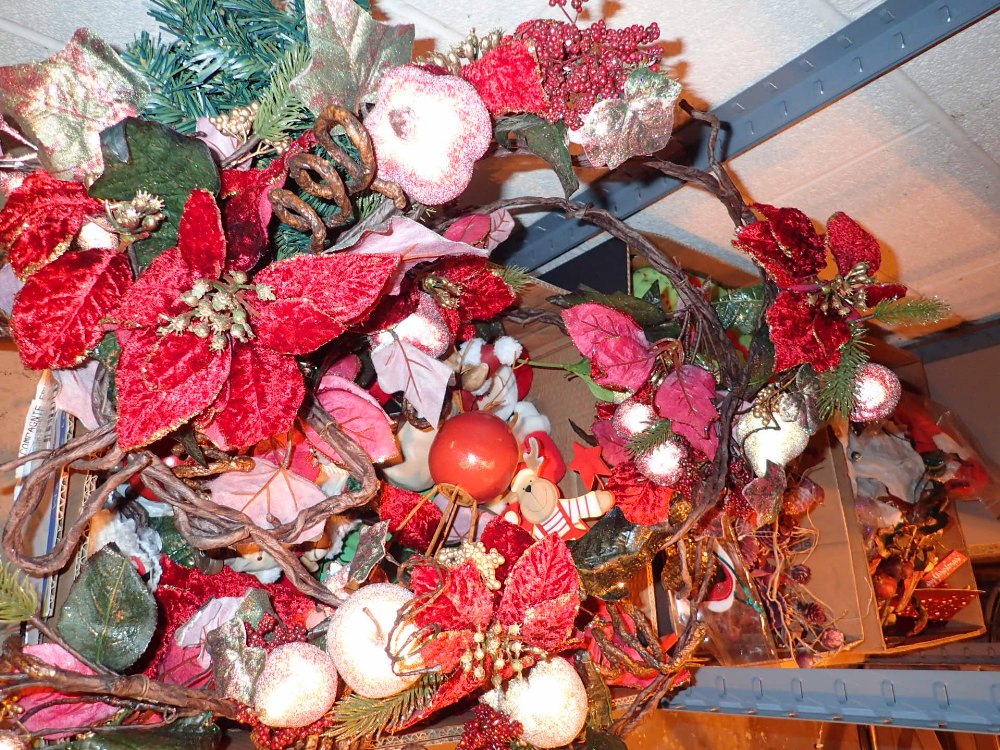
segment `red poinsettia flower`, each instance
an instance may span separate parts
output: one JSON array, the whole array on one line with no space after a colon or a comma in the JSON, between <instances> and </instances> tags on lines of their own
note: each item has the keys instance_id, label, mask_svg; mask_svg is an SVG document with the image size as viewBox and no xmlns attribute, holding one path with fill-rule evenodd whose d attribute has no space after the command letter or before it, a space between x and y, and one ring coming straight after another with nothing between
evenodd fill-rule
<instances>
[{"instance_id":1,"label":"red poinsettia flower","mask_svg":"<svg viewBox=\"0 0 1000 750\"><path fill-rule=\"evenodd\" d=\"M290 428L306 393L295 355L307 354L328 342L365 317L380 298L399 261L397 257L342 255L299 256L269 265L248 283L247 274L229 265L220 212L212 193L196 189L188 200L179 224L178 245L160 255L132 286L110 318L118 323L122 353L117 370L119 445L128 449L152 443L197 416L204 432L222 448L247 447Z\"/></svg>"},{"instance_id":2,"label":"red poinsettia flower","mask_svg":"<svg viewBox=\"0 0 1000 750\"><path fill-rule=\"evenodd\" d=\"M850 323L860 317L863 311L883 301L904 296L907 288L897 284L881 284L872 277L881 264L881 251L877 240L842 211L829 219L825 239L817 233L808 217L798 209L756 204L752 208L765 218L741 229L733 245L749 254L781 289L775 303L768 309L767 318L775 351L775 370L780 372L807 362L819 373L836 367L840 360L840 349L851 337ZM831 280L820 279L818 275L826 266L828 249L838 272Z\"/></svg>"}]
</instances>

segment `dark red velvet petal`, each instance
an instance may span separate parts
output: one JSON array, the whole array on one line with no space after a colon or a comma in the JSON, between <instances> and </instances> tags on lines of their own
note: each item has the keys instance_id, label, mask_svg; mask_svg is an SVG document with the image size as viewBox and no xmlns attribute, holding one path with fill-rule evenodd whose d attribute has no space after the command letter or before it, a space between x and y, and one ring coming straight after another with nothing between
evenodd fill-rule
<instances>
[{"instance_id":1,"label":"dark red velvet petal","mask_svg":"<svg viewBox=\"0 0 1000 750\"><path fill-rule=\"evenodd\" d=\"M459 286L462 290L459 300L458 311L462 322L477 320L489 320L516 303L517 299L516 295L509 285L497 274L491 270L485 258L470 256L452 256L443 259L435 265L434 273L446 278Z\"/></svg>"},{"instance_id":2,"label":"dark red velvet petal","mask_svg":"<svg viewBox=\"0 0 1000 750\"><path fill-rule=\"evenodd\" d=\"M256 309L250 323L261 344L278 352L290 355L300 355L309 353L329 342L344 332L346 326L318 310L312 301L302 298L278 300Z\"/></svg>"},{"instance_id":3,"label":"dark red velvet petal","mask_svg":"<svg viewBox=\"0 0 1000 750\"><path fill-rule=\"evenodd\" d=\"M503 43L486 54L479 60L464 66L461 71L462 77L474 86L493 116L515 112L539 113L547 109L549 105L541 84L541 76L538 62L525 41L507 37Z\"/></svg>"},{"instance_id":4,"label":"dark red velvet petal","mask_svg":"<svg viewBox=\"0 0 1000 750\"><path fill-rule=\"evenodd\" d=\"M268 285L278 300L302 298L312 300L318 309L342 323L349 325L366 316L382 297L384 288L401 261L398 256L388 255L339 253L330 255L300 255L270 265L255 277L254 282Z\"/></svg>"},{"instance_id":5,"label":"dark red velvet petal","mask_svg":"<svg viewBox=\"0 0 1000 750\"><path fill-rule=\"evenodd\" d=\"M525 642L548 650L554 648L571 634L579 602L577 594L580 585L579 577L570 552L564 541L556 535L550 535L537 542L522 555L511 571L505 586L496 617L503 626L532 624L531 639L525 638ZM564 599L567 595L575 600L572 607L564 605Z\"/></svg>"},{"instance_id":6,"label":"dark red velvet petal","mask_svg":"<svg viewBox=\"0 0 1000 750\"><path fill-rule=\"evenodd\" d=\"M271 190L282 185L287 177L287 162L289 158L310 148L315 142L313 131L308 131L305 135L293 142L264 169L237 170L233 169L223 170L221 174L222 184L220 195L223 205L223 222L229 240L226 267L232 270L249 271L259 262L268 244L267 226L271 219L273 211L268 195Z\"/></svg>"},{"instance_id":7,"label":"dark red velvet petal","mask_svg":"<svg viewBox=\"0 0 1000 750\"><path fill-rule=\"evenodd\" d=\"M191 289L197 278L184 263L179 248L171 248L157 256L131 287L117 308L108 315L109 319L123 326L131 327L163 325L160 314L172 317L192 309L180 301L180 294Z\"/></svg>"},{"instance_id":8,"label":"dark red velvet petal","mask_svg":"<svg viewBox=\"0 0 1000 750\"><path fill-rule=\"evenodd\" d=\"M215 280L219 278L226 260L226 239L223 231L221 214L213 194L206 190L199 188L192 191L184 208L178 227L178 247L181 252L181 257L195 279L204 278Z\"/></svg>"},{"instance_id":9,"label":"dark red velvet petal","mask_svg":"<svg viewBox=\"0 0 1000 750\"><path fill-rule=\"evenodd\" d=\"M103 205L88 196L83 185L54 178L44 170L31 173L9 196L0 215L0 252L6 253L15 272L23 279L62 254L88 217L103 214Z\"/></svg>"},{"instance_id":10,"label":"dark red velvet petal","mask_svg":"<svg viewBox=\"0 0 1000 750\"><path fill-rule=\"evenodd\" d=\"M290 430L305 396L305 387L302 375L294 358L273 351L254 342L248 344L234 342L228 386L220 394L212 408L212 420L202 431L223 450L244 449L279 433L286 433Z\"/></svg>"},{"instance_id":11,"label":"dark red velvet petal","mask_svg":"<svg viewBox=\"0 0 1000 750\"><path fill-rule=\"evenodd\" d=\"M446 674L457 669L460 664L462 655L468 650L474 647L474 630L463 629L440 632L426 642L420 649L420 656L423 666L434 667L442 673Z\"/></svg>"},{"instance_id":12,"label":"dark red velvet petal","mask_svg":"<svg viewBox=\"0 0 1000 750\"><path fill-rule=\"evenodd\" d=\"M420 493L398 488L384 481L381 487L381 499L379 511L381 519L390 521L390 530L402 546L421 551L426 550L442 517L441 511L428 499L399 532L399 525L423 497Z\"/></svg>"},{"instance_id":13,"label":"dark red velvet petal","mask_svg":"<svg viewBox=\"0 0 1000 750\"><path fill-rule=\"evenodd\" d=\"M863 262L867 264L869 274L873 276L881 264L881 250L876 238L863 229L856 221L842 212L838 212L827 221L827 243L841 274L846 274L857 264Z\"/></svg>"},{"instance_id":14,"label":"dark red velvet petal","mask_svg":"<svg viewBox=\"0 0 1000 750\"><path fill-rule=\"evenodd\" d=\"M489 522L482 532L480 540L488 551L495 549L504 557L504 563L497 569L495 575L502 584L506 581L510 571L523 554L533 543L532 535L519 526L504 520L501 516L497 516Z\"/></svg>"},{"instance_id":15,"label":"dark red velvet petal","mask_svg":"<svg viewBox=\"0 0 1000 750\"><path fill-rule=\"evenodd\" d=\"M748 254L781 286L787 286L812 279L826 266L826 257L823 242L804 213L794 208L778 208L762 204L755 204L753 208L765 216L766 220L755 222L742 228L733 244Z\"/></svg>"},{"instance_id":16,"label":"dark red velvet petal","mask_svg":"<svg viewBox=\"0 0 1000 750\"><path fill-rule=\"evenodd\" d=\"M126 256L114 250L94 250L66 253L32 275L18 294L13 305L11 331L25 366L34 369L74 367L84 359L86 351L96 345L103 335L101 319L117 304L132 282L131 270Z\"/></svg>"},{"instance_id":17,"label":"dark red velvet petal","mask_svg":"<svg viewBox=\"0 0 1000 750\"><path fill-rule=\"evenodd\" d=\"M161 438L201 412L214 401L229 376L231 351L213 352L209 349L210 339L201 339L189 333L173 334L162 338L152 330L139 330L132 333L124 345L116 373L119 418L117 428L120 447L127 449L137 448Z\"/></svg>"},{"instance_id":18,"label":"dark red velvet petal","mask_svg":"<svg viewBox=\"0 0 1000 750\"><path fill-rule=\"evenodd\" d=\"M850 339L850 325L834 312L824 313L807 302L807 294L786 290L781 292L767 313L771 339L775 348L775 371L783 371L804 363L810 364L819 373L836 367L840 360L840 347Z\"/></svg>"},{"instance_id":19,"label":"dark red velvet petal","mask_svg":"<svg viewBox=\"0 0 1000 750\"><path fill-rule=\"evenodd\" d=\"M907 287L897 284L875 284L867 286L865 291L866 303L868 307L872 307L886 300L895 300L906 296L907 291Z\"/></svg>"},{"instance_id":20,"label":"dark red velvet petal","mask_svg":"<svg viewBox=\"0 0 1000 750\"><path fill-rule=\"evenodd\" d=\"M488 626L493 614L493 596L474 564L469 560L450 572L442 592L428 606L417 613L414 618L419 626L436 625L443 631L471 629ZM438 569L430 566L416 566L411 573L410 587L417 596L430 594L438 588L440 581Z\"/></svg>"}]
</instances>

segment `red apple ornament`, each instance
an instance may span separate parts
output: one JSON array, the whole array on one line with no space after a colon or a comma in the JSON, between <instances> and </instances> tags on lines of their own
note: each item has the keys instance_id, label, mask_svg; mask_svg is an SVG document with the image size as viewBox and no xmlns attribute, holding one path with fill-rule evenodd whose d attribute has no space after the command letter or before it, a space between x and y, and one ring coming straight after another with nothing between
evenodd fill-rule
<instances>
[{"instance_id":1,"label":"red apple ornament","mask_svg":"<svg viewBox=\"0 0 1000 750\"><path fill-rule=\"evenodd\" d=\"M465 412L449 419L441 427L431 446L428 459L431 475L435 483L456 485L480 503L490 502L507 491L520 459L517 442L507 424L496 416L483 412Z\"/></svg>"}]
</instances>

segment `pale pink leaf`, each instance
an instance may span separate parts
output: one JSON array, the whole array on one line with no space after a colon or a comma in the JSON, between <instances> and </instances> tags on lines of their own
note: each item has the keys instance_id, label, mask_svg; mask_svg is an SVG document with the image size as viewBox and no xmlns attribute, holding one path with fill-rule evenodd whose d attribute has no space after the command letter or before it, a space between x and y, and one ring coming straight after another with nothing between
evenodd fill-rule
<instances>
[{"instance_id":1,"label":"pale pink leaf","mask_svg":"<svg viewBox=\"0 0 1000 750\"><path fill-rule=\"evenodd\" d=\"M313 482L319 477L320 469L310 449L310 442L307 438L307 434L294 427L289 433L279 433L257 443L253 449L254 458L261 458L278 465L284 465L289 450L291 450L291 456L288 462L288 467L296 474ZM289 447L289 434L291 438L291 444Z\"/></svg>"},{"instance_id":2,"label":"pale pink leaf","mask_svg":"<svg viewBox=\"0 0 1000 750\"><path fill-rule=\"evenodd\" d=\"M349 380L328 372L321 380L316 392L317 401L334 419L342 430L358 444L369 456L373 463L382 463L399 457L399 450L389 417L372 395ZM332 457L335 461L339 458L334 451Z\"/></svg>"},{"instance_id":3,"label":"pale pink leaf","mask_svg":"<svg viewBox=\"0 0 1000 750\"><path fill-rule=\"evenodd\" d=\"M714 458L718 443L718 435L713 422L720 417L715 405L716 385L713 375L702 368L692 365L684 365L668 375L656 392L655 405L660 416L672 420L672 430L687 439L693 447L703 452L710 458Z\"/></svg>"},{"instance_id":4,"label":"pale pink leaf","mask_svg":"<svg viewBox=\"0 0 1000 750\"><path fill-rule=\"evenodd\" d=\"M395 339L372 350L372 361L378 376L378 385L386 393L402 391L405 397L414 407L419 415L437 428L449 380L453 373L450 367L404 341Z\"/></svg>"},{"instance_id":5,"label":"pale pink leaf","mask_svg":"<svg viewBox=\"0 0 1000 750\"><path fill-rule=\"evenodd\" d=\"M360 358L354 353L345 355L337 355L336 358L330 358L324 364L326 369L325 374L336 375L354 382L360 373L362 368L362 363Z\"/></svg>"},{"instance_id":6,"label":"pale pink leaf","mask_svg":"<svg viewBox=\"0 0 1000 750\"><path fill-rule=\"evenodd\" d=\"M205 636L211 631L223 625L233 618L246 599L246 595L237 597L221 597L213 598L204 605L185 623L174 632L174 641L177 646L184 648L196 646L199 650L198 661L203 670L211 667L211 657L205 646Z\"/></svg>"},{"instance_id":7,"label":"pale pink leaf","mask_svg":"<svg viewBox=\"0 0 1000 750\"><path fill-rule=\"evenodd\" d=\"M95 430L99 425L93 409L93 395L99 364L97 360L87 360L83 365L70 369L58 369L50 371L59 385L59 390L55 401L56 407L79 419L81 424L89 430Z\"/></svg>"},{"instance_id":8,"label":"pale pink leaf","mask_svg":"<svg viewBox=\"0 0 1000 750\"><path fill-rule=\"evenodd\" d=\"M323 501L326 496L317 485L290 471L263 459L255 459L255 466L250 472L228 471L210 481L207 485L214 503L243 512L257 525L266 529L292 521L304 510ZM298 543L318 538L323 530L323 523L318 523L304 530L294 541Z\"/></svg>"},{"instance_id":9,"label":"pale pink leaf","mask_svg":"<svg viewBox=\"0 0 1000 750\"><path fill-rule=\"evenodd\" d=\"M117 713L118 708L101 702L58 704L42 709L22 721L29 731L44 731L46 739L55 740L71 736L71 734L59 730L99 724ZM24 646L25 653L55 667L86 675L94 675L94 671L68 652L63 647L53 643ZM17 706L25 713L37 707L69 696L53 690L41 689L21 693Z\"/></svg>"},{"instance_id":10,"label":"pale pink leaf","mask_svg":"<svg viewBox=\"0 0 1000 750\"><path fill-rule=\"evenodd\" d=\"M456 242L445 238L423 225L406 217L393 216L384 228L367 232L352 247L339 252L391 256L397 256L402 261L390 280L390 294L398 294L401 289L400 285L407 271L419 264L448 256L474 255L485 258L489 254L489 250L473 247L463 242Z\"/></svg>"},{"instance_id":11,"label":"pale pink leaf","mask_svg":"<svg viewBox=\"0 0 1000 750\"><path fill-rule=\"evenodd\" d=\"M562 316L573 343L584 356L591 357L604 342L615 337L631 338L638 343L646 343L646 339L640 326L629 316L621 312L597 303L584 303L563 311Z\"/></svg>"}]
</instances>

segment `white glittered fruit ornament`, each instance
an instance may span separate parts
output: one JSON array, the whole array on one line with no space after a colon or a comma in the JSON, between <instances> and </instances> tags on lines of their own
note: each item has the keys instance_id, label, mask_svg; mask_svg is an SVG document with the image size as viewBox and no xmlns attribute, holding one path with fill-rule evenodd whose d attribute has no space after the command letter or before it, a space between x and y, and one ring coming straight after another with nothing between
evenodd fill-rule
<instances>
[{"instance_id":1,"label":"white glittered fruit ornament","mask_svg":"<svg viewBox=\"0 0 1000 750\"><path fill-rule=\"evenodd\" d=\"M873 363L867 363L858 369L855 380L854 393L854 405L849 417L854 422L871 422L887 418L893 413L901 398L901 384L897 375L884 366Z\"/></svg>"},{"instance_id":2,"label":"white glittered fruit ornament","mask_svg":"<svg viewBox=\"0 0 1000 750\"><path fill-rule=\"evenodd\" d=\"M586 721L588 709L586 688L573 666L561 658L552 658L533 667L524 679L512 679L505 690L495 689L482 696L481 701L521 723L523 728L522 739L538 748L555 748L569 743L580 733Z\"/></svg>"},{"instance_id":3,"label":"white glittered fruit ornament","mask_svg":"<svg viewBox=\"0 0 1000 750\"><path fill-rule=\"evenodd\" d=\"M801 454L806 448L811 434L795 419L785 419L780 409L773 413L757 414L755 408L738 418L733 432L736 442L740 447L756 475L761 478L766 474L768 460L782 467Z\"/></svg>"},{"instance_id":4,"label":"white glittered fruit ornament","mask_svg":"<svg viewBox=\"0 0 1000 750\"><path fill-rule=\"evenodd\" d=\"M267 655L265 664L254 690L254 709L261 722L270 727L300 727L309 725L321 718L335 702L338 683L337 675L330 657L321 649L308 643L288 643L277 647Z\"/></svg>"},{"instance_id":5,"label":"white glittered fruit ornament","mask_svg":"<svg viewBox=\"0 0 1000 750\"><path fill-rule=\"evenodd\" d=\"M398 675L386 650L400 609L411 600L414 594L404 587L388 583L379 583L362 587L337 609L330 621L327 639L327 650L339 674L355 693L367 698L383 698L399 692L410 686L419 678L418 674ZM408 623L397 629L391 645L392 652L399 657L415 627ZM405 663L407 668L415 665Z\"/></svg>"}]
</instances>

